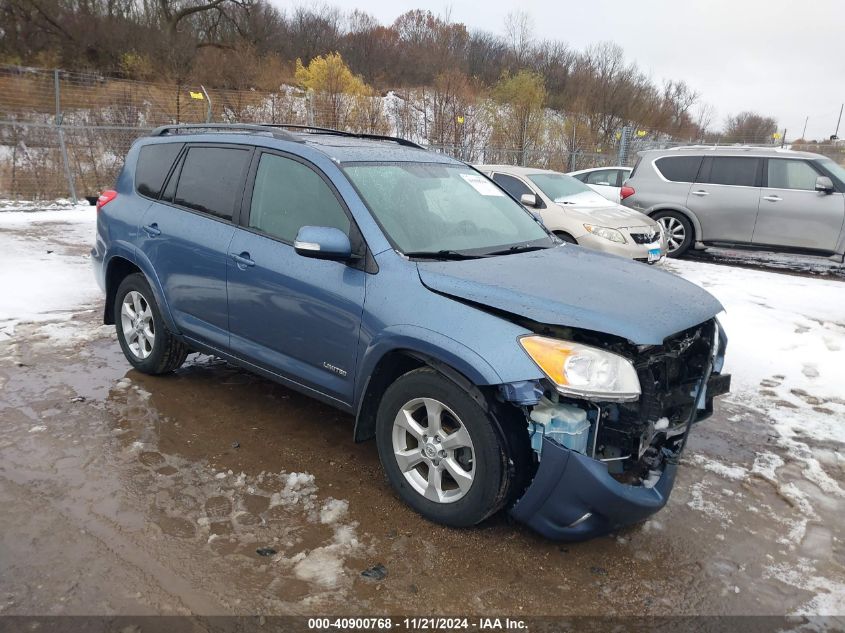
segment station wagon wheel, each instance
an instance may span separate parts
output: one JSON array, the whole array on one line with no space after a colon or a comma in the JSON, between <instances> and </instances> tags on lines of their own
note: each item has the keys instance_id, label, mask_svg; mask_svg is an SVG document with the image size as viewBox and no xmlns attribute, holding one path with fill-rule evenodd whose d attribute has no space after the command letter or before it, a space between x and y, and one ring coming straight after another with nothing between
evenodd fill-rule
<instances>
[{"instance_id":1,"label":"station wagon wheel","mask_svg":"<svg viewBox=\"0 0 845 633\"><path fill-rule=\"evenodd\" d=\"M475 388L461 386L428 366L403 374L386 389L380 401L376 418L376 437L380 459L389 482L402 500L429 520L456 527L465 527L477 524L498 510L509 501L517 468L507 466L520 461L511 455L510 442L501 437L494 422L480 403L483 399L479 391L471 395Z\"/></svg>"},{"instance_id":2,"label":"station wagon wheel","mask_svg":"<svg viewBox=\"0 0 845 633\"><path fill-rule=\"evenodd\" d=\"M475 464L472 440L466 428L455 413L443 403L431 398L416 398L407 402L399 411L394 419L392 436L394 456L405 478L414 490L433 502L448 503L457 501L467 493L472 485L475 474Z\"/></svg>"},{"instance_id":3,"label":"station wagon wheel","mask_svg":"<svg viewBox=\"0 0 845 633\"><path fill-rule=\"evenodd\" d=\"M661 226L666 237L667 245L667 253L669 257L681 257L689 248L693 239L693 231L690 222L683 214L673 211L658 211L653 217Z\"/></svg>"},{"instance_id":4,"label":"station wagon wheel","mask_svg":"<svg viewBox=\"0 0 845 633\"><path fill-rule=\"evenodd\" d=\"M137 273L126 276L118 287L114 296L113 315L119 342L126 358L134 368L146 374L157 375L168 373L173 371L182 365L189 351L186 345L168 330L163 320L152 289L143 274Z\"/></svg>"}]
</instances>

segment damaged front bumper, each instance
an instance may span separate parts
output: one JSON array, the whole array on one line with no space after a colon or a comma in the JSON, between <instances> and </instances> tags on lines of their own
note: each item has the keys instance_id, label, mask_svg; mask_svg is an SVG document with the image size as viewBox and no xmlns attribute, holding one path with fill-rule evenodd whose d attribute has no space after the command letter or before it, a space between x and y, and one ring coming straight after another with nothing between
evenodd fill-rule
<instances>
[{"instance_id":1,"label":"damaged front bumper","mask_svg":"<svg viewBox=\"0 0 845 633\"><path fill-rule=\"evenodd\" d=\"M676 387L642 398L638 404L640 420L652 419L652 415L665 415L665 411L684 412L671 427L662 426L659 434L654 434L655 426L649 422L648 444L663 435L664 439L657 442L649 476L635 485L619 478L618 465L615 477L608 465L618 457L599 459L601 453L596 451L596 439L592 439L592 455L572 450L546 436L542 438L541 458L533 480L523 495L510 510L512 516L548 538L559 540L585 540L642 521L662 508L667 502L674 484L679 459L692 426L712 414L714 398L730 391L731 375L721 373L727 339L718 323L714 323L713 341L701 374L691 387L678 375ZM597 435L602 414L598 406L599 411L591 433ZM682 357L674 361L683 363L689 359ZM642 459L643 452L633 454Z\"/></svg>"},{"instance_id":2,"label":"damaged front bumper","mask_svg":"<svg viewBox=\"0 0 845 633\"><path fill-rule=\"evenodd\" d=\"M568 449L544 437L542 460L532 483L522 497L511 510L512 516L548 538L559 540L582 540L594 537L640 521L659 510L666 504L675 480L676 464L668 462L657 482L652 488L622 484L610 475L605 463Z\"/></svg>"}]
</instances>

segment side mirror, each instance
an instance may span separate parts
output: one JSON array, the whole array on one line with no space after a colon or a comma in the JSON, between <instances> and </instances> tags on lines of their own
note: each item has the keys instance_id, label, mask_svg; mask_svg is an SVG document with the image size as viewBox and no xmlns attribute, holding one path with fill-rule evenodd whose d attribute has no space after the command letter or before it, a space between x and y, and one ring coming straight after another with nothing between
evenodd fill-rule
<instances>
[{"instance_id":1,"label":"side mirror","mask_svg":"<svg viewBox=\"0 0 845 633\"><path fill-rule=\"evenodd\" d=\"M830 194L834 192L834 186L832 181L829 177L823 176L819 176L816 181L815 190L826 194Z\"/></svg>"},{"instance_id":2,"label":"side mirror","mask_svg":"<svg viewBox=\"0 0 845 633\"><path fill-rule=\"evenodd\" d=\"M348 236L342 230L332 227L302 226L298 232L293 246L298 255L317 259L334 260L342 261L352 259L351 244Z\"/></svg>"},{"instance_id":3,"label":"side mirror","mask_svg":"<svg viewBox=\"0 0 845 633\"><path fill-rule=\"evenodd\" d=\"M538 207L538 202L536 194L522 194L520 198L521 204L527 207Z\"/></svg>"}]
</instances>

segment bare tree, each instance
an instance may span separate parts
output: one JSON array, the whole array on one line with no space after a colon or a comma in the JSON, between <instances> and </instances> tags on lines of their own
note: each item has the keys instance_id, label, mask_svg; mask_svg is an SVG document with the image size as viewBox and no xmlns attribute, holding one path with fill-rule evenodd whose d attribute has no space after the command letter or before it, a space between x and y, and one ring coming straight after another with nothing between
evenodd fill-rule
<instances>
[{"instance_id":1,"label":"bare tree","mask_svg":"<svg viewBox=\"0 0 845 633\"><path fill-rule=\"evenodd\" d=\"M504 26L508 45L513 56L517 68L521 68L524 64L530 52L533 42L533 38L534 26L533 21L529 14L521 10L517 10L506 14Z\"/></svg>"}]
</instances>

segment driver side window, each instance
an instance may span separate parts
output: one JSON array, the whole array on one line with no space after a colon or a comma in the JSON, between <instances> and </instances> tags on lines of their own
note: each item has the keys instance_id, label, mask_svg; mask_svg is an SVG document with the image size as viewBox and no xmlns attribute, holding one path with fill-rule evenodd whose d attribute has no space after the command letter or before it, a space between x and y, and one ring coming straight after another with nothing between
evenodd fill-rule
<instances>
[{"instance_id":1,"label":"driver side window","mask_svg":"<svg viewBox=\"0 0 845 633\"><path fill-rule=\"evenodd\" d=\"M300 228L304 226L320 226L338 228L349 236L350 220L329 186L313 169L297 161L276 155L266 153L261 156L256 176L250 208L249 226L288 243L293 243Z\"/></svg>"}]
</instances>

